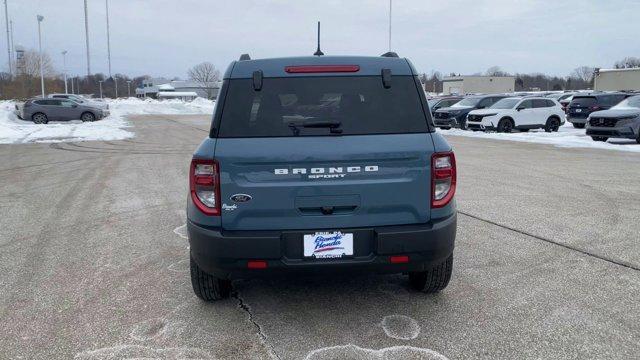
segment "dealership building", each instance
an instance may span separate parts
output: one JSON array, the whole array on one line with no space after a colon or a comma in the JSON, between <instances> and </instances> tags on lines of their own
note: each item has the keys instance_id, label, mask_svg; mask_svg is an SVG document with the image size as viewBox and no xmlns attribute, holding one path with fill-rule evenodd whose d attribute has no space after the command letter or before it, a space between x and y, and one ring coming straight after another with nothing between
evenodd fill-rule
<instances>
[{"instance_id":1,"label":"dealership building","mask_svg":"<svg viewBox=\"0 0 640 360\"><path fill-rule=\"evenodd\" d=\"M451 76L443 78L443 93L449 95L483 94L500 93L509 93L514 91L515 87L515 77L511 76L485 76L473 75L471 76Z\"/></svg>"},{"instance_id":2,"label":"dealership building","mask_svg":"<svg viewBox=\"0 0 640 360\"><path fill-rule=\"evenodd\" d=\"M596 69L594 76L594 90L601 91L640 91L640 68L627 68L625 69Z\"/></svg>"}]
</instances>

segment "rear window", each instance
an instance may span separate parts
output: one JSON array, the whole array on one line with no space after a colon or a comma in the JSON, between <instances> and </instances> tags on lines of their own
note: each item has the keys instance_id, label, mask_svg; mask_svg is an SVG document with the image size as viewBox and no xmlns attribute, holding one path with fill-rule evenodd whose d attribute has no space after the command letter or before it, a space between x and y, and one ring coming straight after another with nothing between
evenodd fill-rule
<instances>
[{"instance_id":1,"label":"rear window","mask_svg":"<svg viewBox=\"0 0 640 360\"><path fill-rule=\"evenodd\" d=\"M574 96L571 102L571 106L577 105L585 107L591 106L597 104L597 99L594 97L576 97Z\"/></svg>"},{"instance_id":2,"label":"rear window","mask_svg":"<svg viewBox=\"0 0 640 360\"><path fill-rule=\"evenodd\" d=\"M229 80L218 137L272 137L333 135L327 124L331 123L345 135L405 133L419 133L428 131L428 126L413 77L407 76L393 76L390 88L385 89L379 76L368 77L318 77L264 78L262 90L254 91L252 79L235 79Z\"/></svg>"}]
</instances>

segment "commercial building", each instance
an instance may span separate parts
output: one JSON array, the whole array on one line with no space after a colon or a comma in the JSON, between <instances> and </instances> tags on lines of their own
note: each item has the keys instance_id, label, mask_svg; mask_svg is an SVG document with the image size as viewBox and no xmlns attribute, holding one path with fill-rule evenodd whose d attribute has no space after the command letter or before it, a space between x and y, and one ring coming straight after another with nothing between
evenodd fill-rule
<instances>
[{"instance_id":1,"label":"commercial building","mask_svg":"<svg viewBox=\"0 0 640 360\"><path fill-rule=\"evenodd\" d=\"M198 97L216 99L220 88L220 82L212 82L205 85L194 81L186 80L170 80L163 78L151 78L143 80L142 86L135 90L136 97L141 98L152 98L156 99L177 98L184 98L186 99Z\"/></svg>"},{"instance_id":2,"label":"commercial building","mask_svg":"<svg viewBox=\"0 0 640 360\"><path fill-rule=\"evenodd\" d=\"M597 69L594 74L594 90L599 91L640 91L640 68L629 68L627 69Z\"/></svg>"},{"instance_id":3,"label":"commercial building","mask_svg":"<svg viewBox=\"0 0 640 360\"><path fill-rule=\"evenodd\" d=\"M511 76L473 76L451 76L443 78L443 93L449 95L483 94L502 93L506 93L513 92L515 88L515 77Z\"/></svg>"}]
</instances>

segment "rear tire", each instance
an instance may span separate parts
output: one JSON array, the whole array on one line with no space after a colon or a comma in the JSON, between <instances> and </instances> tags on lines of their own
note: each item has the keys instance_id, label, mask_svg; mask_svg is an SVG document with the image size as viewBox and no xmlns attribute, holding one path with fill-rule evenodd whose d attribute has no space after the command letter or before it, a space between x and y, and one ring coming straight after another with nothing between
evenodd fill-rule
<instances>
[{"instance_id":1,"label":"rear tire","mask_svg":"<svg viewBox=\"0 0 640 360\"><path fill-rule=\"evenodd\" d=\"M86 112L81 115L81 121L84 122L91 122L95 121L95 115L89 112Z\"/></svg>"},{"instance_id":2,"label":"rear tire","mask_svg":"<svg viewBox=\"0 0 640 360\"><path fill-rule=\"evenodd\" d=\"M43 113L36 113L32 115L32 121L37 124L46 124L48 123L48 119L46 115Z\"/></svg>"},{"instance_id":3,"label":"rear tire","mask_svg":"<svg viewBox=\"0 0 640 360\"><path fill-rule=\"evenodd\" d=\"M191 283L195 294L201 299L208 302L220 300L230 297L232 287L230 280L218 278L207 273L202 270L199 267L192 257L190 257Z\"/></svg>"},{"instance_id":4,"label":"rear tire","mask_svg":"<svg viewBox=\"0 0 640 360\"><path fill-rule=\"evenodd\" d=\"M574 128L578 128L581 129L585 127L585 124L573 123L572 124Z\"/></svg>"},{"instance_id":5,"label":"rear tire","mask_svg":"<svg viewBox=\"0 0 640 360\"><path fill-rule=\"evenodd\" d=\"M520 132L529 132L530 129L519 129Z\"/></svg>"},{"instance_id":6,"label":"rear tire","mask_svg":"<svg viewBox=\"0 0 640 360\"><path fill-rule=\"evenodd\" d=\"M592 140L595 141L601 142L605 142L609 139L607 137L595 136L591 136Z\"/></svg>"},{"instance_id":7,"label":"rear tire","mask_svg":"<svg viewBox=\"0 0 640 360\"><path fill-rule=\"evenodd\" d=\"M553 117L550 117L546 122L545 126L544 128L545 132L558 132L560 126L560 122L557 118Z\"/></svg>"},{"instance_id":8,"label":"rear tire","mask_svg":"<svg viewBox=\"0 0 640 360\"><path fill-rule=\"evenodd\" d=\"M640 128L639 131L638 135L636 139L637 143L640 144Z\"/></svg>"},{"instance_id":9,"label":"rear tire","mask_svg":"<svg viewBox=\"0 0 640 360\"><path fill-rule=\"evenodd\" d=\"M514 126L513 122L509 119L505 118L500 120L498 124L497 131L503 133L511 133L514 127Z\"/></svg>"},{"instance_id":10,"label":"rear tire","mask_svg":"<svg viewBox=\"0 0 640 360\"><path fill-rule=\"evenodd\" d=\"M451 278L453 265L453 253L443 262L426 271L416 272L409 272L409 281L412 288L425 293L433 293L438 292L446 288Z\"/></svg>"}]
</instances>

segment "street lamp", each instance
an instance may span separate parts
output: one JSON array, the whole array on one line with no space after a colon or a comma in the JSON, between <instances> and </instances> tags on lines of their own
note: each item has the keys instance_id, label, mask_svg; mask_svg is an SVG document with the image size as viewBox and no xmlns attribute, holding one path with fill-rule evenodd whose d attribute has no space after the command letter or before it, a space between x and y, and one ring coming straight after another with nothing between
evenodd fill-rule
<instances>
[{"instance_id":1,"label":"street lamp","mask_svg":"<svg viewBox=\"0 0 640 360\"><path fill-rule=\"evenodd\" d=\"M63 58L63 71L65 90L65 94L68 93L67 80L66 58L67 51L65 50L63 50L61 54L62 54Z\"/></svg>"},{"instance_id":2,"label":"street lamp","mask_svg":"<svg viewBox=\"0 0 640 360\"><path fill-rule=\"evenodd\" d=\"M39 59L41 82L41 88L42 96L44 99L45 95L44 75L43 66L42 46L41 35L41 23L44 19L44 17L40 15L37 15L38 26L39 46Z\"/></svg>"},{"instance_id":3,"label":"street lamp","mask_svg":"<svg viewBox=\"0 0 640 360\"><path fill-rule=\"evenodd\" d=\"M99 86L100 96L101 100L103 98L102 87L103 80L99 80Z\"/></svg>"},{"instance_id":4,"label":"street lamp","mask_svg":"<svg viewBox=\"0 0 640 360\"><path fill-rule=\"evenodd\" d=\"M130 90L130 88L131 80L127 80L128 92L128 97L131 97Z\"/></svg>"}]
</instances>

